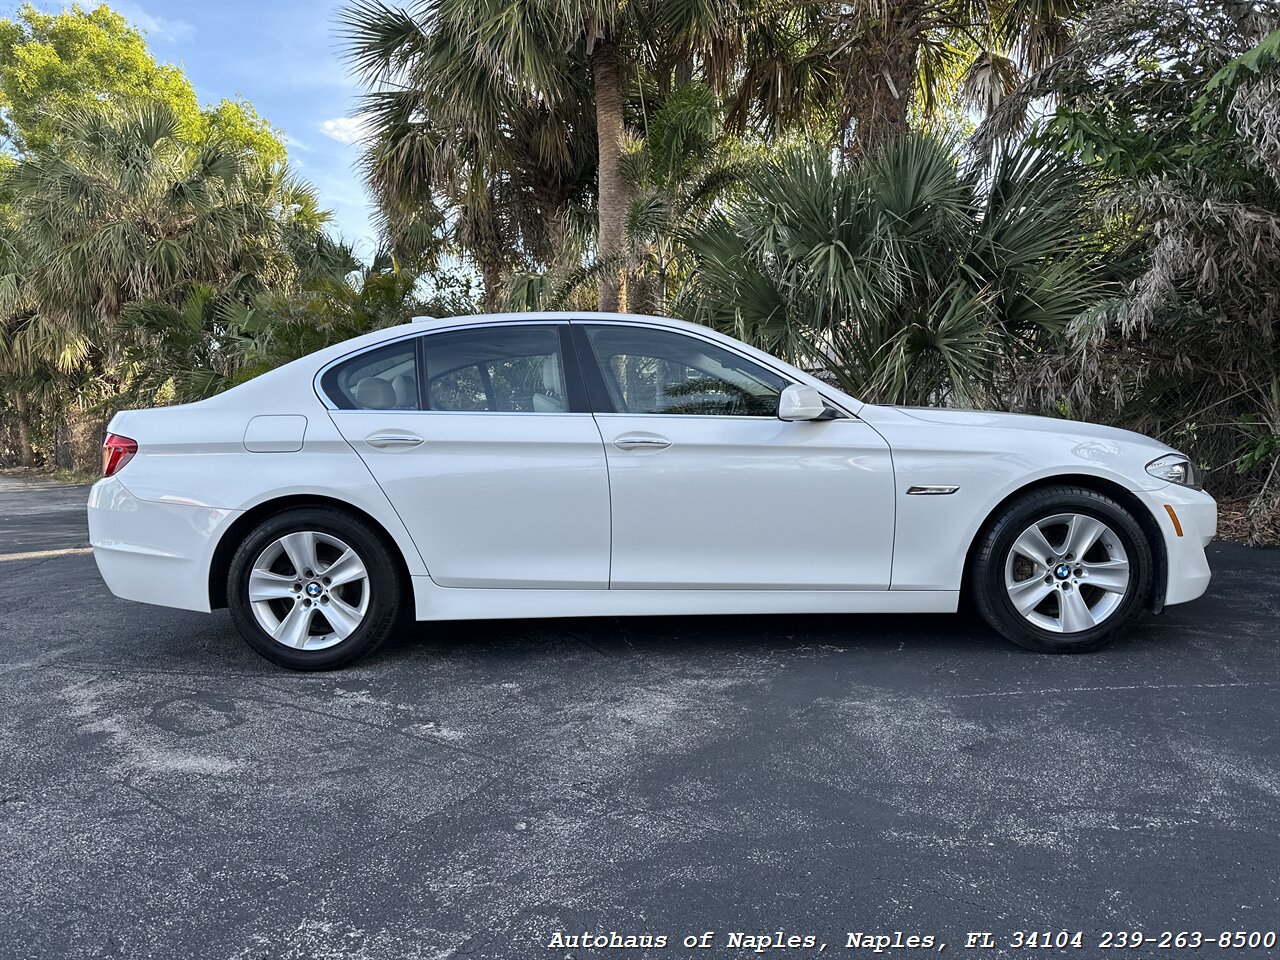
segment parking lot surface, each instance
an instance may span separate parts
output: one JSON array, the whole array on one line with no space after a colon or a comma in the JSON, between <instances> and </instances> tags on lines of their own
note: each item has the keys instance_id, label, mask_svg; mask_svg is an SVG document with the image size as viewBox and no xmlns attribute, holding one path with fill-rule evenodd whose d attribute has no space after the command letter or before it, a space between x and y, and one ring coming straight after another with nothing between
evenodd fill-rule
<instances>
[{"instance_id":1,"label":"parking lot surface","mask_svg":"<svg viewBox=\"0 0 1280 960\"><path fill-rule=\"evenodd\" d=\"M422 624L355 669L324 675L290 674L259 659L239 639L225 610L208 616L133 604L109 596L85 547L84 489L7 478L0 492L0 957L427 958L758 956L725 946L731 933L813 935L834 956L873 956L845 945L854 931L934 935L950 955L1029 956L1009 945L1016 930L1083 930L1086 957L1106 930L1280 930L1280 552L1214 544L1215 579L1206 598L1147 620L1132 639L1096 655L1052 658L1024 652L965 617L733 617ZM598 950L547 946L581 932L666 935L666 949ZM1126 956L1265 956L1267 952L1218 948L1118 951ZM967 931L990 931L998 945L979 954L963 949ZM716 931L709 950L685 952L682 937ZM801 948L767 956L816 956Z\"/></svg>"}]
</instances>

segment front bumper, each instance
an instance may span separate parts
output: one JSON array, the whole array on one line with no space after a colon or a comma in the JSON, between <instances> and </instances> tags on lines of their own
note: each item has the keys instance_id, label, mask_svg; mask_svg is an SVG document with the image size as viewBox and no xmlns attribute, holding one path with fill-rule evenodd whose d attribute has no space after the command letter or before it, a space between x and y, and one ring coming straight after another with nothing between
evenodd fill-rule
<instances>
[{"instance_id":1,"label":"front bumper","mask_svg":"<svg viewBox=\"0 0 1280 960\"><path fill-rule=\"evenodd\" d=\"M91 489L88 505L89 538L100 574L113 594L121 598L170 607L207 612L210 608L208 573L218 536L240 513L176 500L152 501L135 498L117 476L98 481Z\"/></svg>"},{"instance_id":2,"label":"front bumper","mask_svg":"<svg viewBox=\"0 0 1280 960\"><path fill-rule=\"evenodd\" d=\"M1166 606L1192 601L1204 594L1212 576L1204 550L1217 533L1217 503L1209 494L1173 484L1159 489L1140 493L1159 525L1164 542L1167 560L1167 578L1164 602Z\"/></svg>"}]
</instances>

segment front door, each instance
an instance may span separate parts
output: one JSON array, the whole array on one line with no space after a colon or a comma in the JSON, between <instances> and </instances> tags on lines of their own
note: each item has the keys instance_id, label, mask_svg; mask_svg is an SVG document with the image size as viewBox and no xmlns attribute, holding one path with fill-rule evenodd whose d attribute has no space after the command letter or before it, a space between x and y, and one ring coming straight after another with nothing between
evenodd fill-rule
<instances>
[{"instance_id":1,"label":"front door","mask_svg":"<svg viewBox=\"0 0 1280 960\"><path fill-rule=\"evenodd\" d=\"M871 427L852 417L827 421L785 422L776 417L778 396L789 381L782 375L707 339L656 327L605 322L576 324L583 362L597 361L589 376L608 463L612 503L612 588L885 590L890 585L895 505L892 464L887 444Z\"/></svg>"},{"instance_id":2,"label":"front door","mask_svg":"<svg viewBox=\"0 0 1280 960\"><path fill-rule=\"evenodd\" d=\"M563 325L506 323L428 333L359 355L327 371L320 384L336 409L331 414L338 429L363 459L412 535L434 582L449 587L607 588L608 582L610 524L607 468L600 434L582 398L575 367L565 368L567 329Z\"/></svg>"}]
</instances>

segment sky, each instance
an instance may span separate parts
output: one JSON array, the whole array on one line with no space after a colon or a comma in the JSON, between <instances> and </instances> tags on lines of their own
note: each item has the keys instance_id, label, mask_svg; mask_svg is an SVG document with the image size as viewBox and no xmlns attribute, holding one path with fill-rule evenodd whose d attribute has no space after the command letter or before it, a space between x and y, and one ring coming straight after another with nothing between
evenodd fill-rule
<instances>
[{"instance_id":1,"label":"sky","mask_svg":"<svg viewBox=\"0 0 1280 960\"><path fill-rule=\"evenodd\" d=\"M333 229L367 259L377 243L371 220L372 207L355 166L359 158L357 100L360 90L343 63L335 22L341 0L105 0L144 34L155 60L182 66L203 105L238 96L249 100L263 117L284 133L291 167L317 189L322 207L333 211ZM40 8L59 10L69 2L37 2ZM85 7L96 6L96 0L80 0Z\"/></svg>"}]
</instances>

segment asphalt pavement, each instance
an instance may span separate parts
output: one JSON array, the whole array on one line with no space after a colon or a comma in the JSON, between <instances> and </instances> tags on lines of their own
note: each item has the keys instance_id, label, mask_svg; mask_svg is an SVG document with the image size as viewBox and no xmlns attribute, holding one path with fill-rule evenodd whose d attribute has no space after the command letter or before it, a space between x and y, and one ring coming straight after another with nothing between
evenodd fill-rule
<instances>
[{"instance_id":1,"label":"asphalt pavement","mask_svg":"<svg viewBox=\"0 0 1280 960\"><path fill-rule=\"evenodd\" d=\"M1280 932L1280 551L1214 544L1214 580L1206 598L1148 619L1130 640L1095 655L1051 658L1021 651L965 617L713 617L422 624L355 668L333 674L291 674L262 661L241 642L225 611L203 616L113 599L85 549L84 488L0 478L0 957L315 958L914 957L939 953L964 956L1272 956L1264 946L1100 949L1106 931ZM1015 948L1017 931L1082 932L1082 946L1061 951ZM930 949L849 947L851 933L934 937ZM572 946L580 934L666 937L665 948ZM731 937L781 934L815 941L778 949ZM990 932L995 947L966 950L968 932ZM684 949L684 937L710 935L707 949Z\"/></svg>"}]
</instances>

